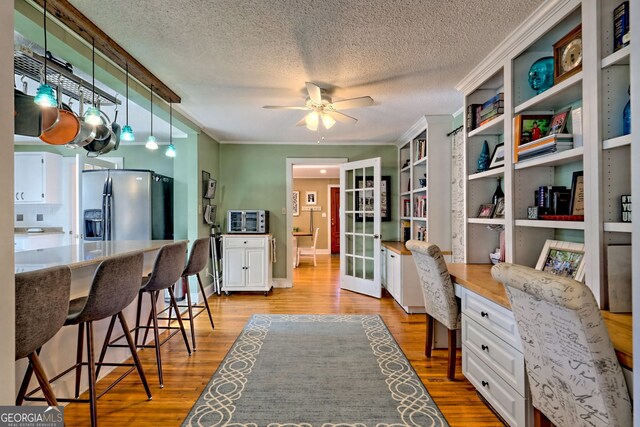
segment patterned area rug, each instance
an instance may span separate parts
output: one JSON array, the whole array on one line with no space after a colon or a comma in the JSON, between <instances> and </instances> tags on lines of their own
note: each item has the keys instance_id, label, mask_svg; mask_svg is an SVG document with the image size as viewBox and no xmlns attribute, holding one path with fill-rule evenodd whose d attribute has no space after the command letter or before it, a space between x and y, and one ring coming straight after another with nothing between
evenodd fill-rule
<instances>
[{"instance_id":1,"label":"patterned area rug","mask_svg":"<svg viewBox=\"0 0 640 427\"><path fill-rule=\"evenodd\" d=\"M247 324L185 420L182 426L287 427L350 427L449 426L445 419L390 333L379 315L254 315Z\"/></svg>"}]
</instances>

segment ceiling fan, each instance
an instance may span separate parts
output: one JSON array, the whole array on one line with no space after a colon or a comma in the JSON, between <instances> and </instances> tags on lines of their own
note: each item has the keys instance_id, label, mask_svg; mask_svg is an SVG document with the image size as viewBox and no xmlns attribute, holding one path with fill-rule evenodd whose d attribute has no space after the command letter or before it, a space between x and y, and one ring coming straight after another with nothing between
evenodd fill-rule
<instances>
[{"instance_id":1,"label":"ceiling fan","mask_svg":"<svg viewBox=\"0 0 640 427\"><path fill-rule=\"evenodd\" d=\"M301 110L310 111L295 125L300 126L305 125L309 130L316 131L321 120L326 129L329 129L338 121L346 123L356 123L357 119L338 111L372 105L374 101L371 97L367 96L354 98L333 102L324 90L312 82L305 83L308 94L304 106L262 106L266 109L278 109Z\"/></svg>"}]
</instances>

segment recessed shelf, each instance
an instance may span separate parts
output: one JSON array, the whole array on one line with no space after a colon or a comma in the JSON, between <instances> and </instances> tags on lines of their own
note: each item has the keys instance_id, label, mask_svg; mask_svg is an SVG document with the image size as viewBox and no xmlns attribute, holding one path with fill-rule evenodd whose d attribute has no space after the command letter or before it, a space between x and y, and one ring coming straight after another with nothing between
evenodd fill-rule
<instances>
[{"instance_id":1,"label":"recessed shelf","mask_svg":"<svg viewBox=\"0 0 640 427\"><path fill-rule=\"evenodd\" d=\"M521 219L515 221L515 225L521 227L548 228L568 229L579 230L584 230L584 221L561 221L539 220L529 220Z\"/></svg>"},{"instance_id":2,"label":"recessed shelf","mask_svg":"<svg viewBox=\"0 0 640 427\"><path fill-rule=\"evenodd\" d=\"M467 221L470 224L475 224L496 225L504 225L505 223L505 219L503 218L468 218Z\"/></svg>"},{"instance_id":3,"label":"recessed shelf","mask_svg":"<svg viewBox=\"0 0 640 427\"><path fill-rule=\"evenodd\" d=\"M604 231L611 232L632 233L632 223L630 222L605 222L604 225Z\"/></svg>"},{"instance_id":4,"label":"recessed shelf","mask_svg":"<svg viewBox=\"0 0 640 427\"><path fill-rule=\"evenodd\" d=\"M612 149L616 148L630 145L632 140L632 134L627 134L629 135L625 135L609 139L603 141L603 149Z\"/></svg>"},{"instance_id":5,"label":"recessed shelf","mask_svg":"<svg viewBox=\"0 0 640 427\"><path fill-rule=\"evenodd\" d=\"M582 97L582 86L583 72L582 71L570 77L540 94L530 99L515 107L514 112L517 114L534 108L539 109L550 109L550 110L570 104Z\"/></svg>"},{"instance_id":6,"label":"recessed shelf","mask_svg":"<svg viewBox=\"0 0 640 427\"><path fill-rule=\"evenodd\" d=\"M468 137L472 137L480 135L499 135L504 133L504 116L502 113L501 115L487 123L473 130L468 133Z\"/></svg>"},{"instance_id":7,"label":"recessed shelf","mask_svg":"<svg viewBox=\"0 0 640 427\"><path fill-rule=\"evenodd\" d=\"M497 168L488 170L483 172L476 173L468 176L468 180L470 181L485 178L493 177L501 175L504 175L505 169L504 165L501 167Z\"/></svg>"},{"instance_id":8,"label":"recessed shelf","mask_svg":"<svg viewBox=\"0 0 640 427\"><path fill-rule=\"evenodd\" d=\"M550 155L546 155L526 160L516 163L514 166L516 170L539 166L556 166L569 163L580 160L583 155L583 146L575 148Z\"/></svg>"},{"instance_id":9,"label":"recessed shelf","mask_svg":"<svg viewBox=\"0 0 640 427\"><path fill-rule=\"evenodd\" d=\"M601 66L603 69L613 65L629 65L630 61L630 54L631 46L627 44L627 46L613 53L602 59Z\"/></svg>"}]
</instances>

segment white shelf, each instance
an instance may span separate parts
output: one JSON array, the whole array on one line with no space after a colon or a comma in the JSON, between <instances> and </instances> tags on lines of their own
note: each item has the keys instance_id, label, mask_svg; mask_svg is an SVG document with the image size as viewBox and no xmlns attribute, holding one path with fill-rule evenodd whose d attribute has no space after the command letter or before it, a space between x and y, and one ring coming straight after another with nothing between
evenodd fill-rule
<instances>
[{"instance_id":1,"label":"white shelf","mask_svg":"<svg viewBox=\"0 0 640 427\"><path fill-rule=\"evenodd\" d=\"M402 216L401 219L402 220L411 220L411 217L406 216Z\"/></svg>"},{"instance_id":2,"label":"white shelf","mask_svg":"<svg viewBox=\"0 0 640 427\"><path fill-rule=\"evenodd\" d=\"M427 191L427 187L421 187L423 188L418 188L413 190L413 193L420 193L425 192Z\"/></svg>"},{"instance_id":3,"label":"white shelf","mask_svg":"<svg viewBox=\"0 0 640 427\"><path fill-rule=\"evenodd\" d=\"M515 107L515 113L517 114L534 108L539 109L548 109L553 110L559 107L562 107L582 98L582 86L583 72L581 71L540 94L530 99Z\"/></svg>"},{"instance_id":4,"label":"white shelf","mask_svg":"<svg viewBox=\"0 0 640 427\"><path fill-rule=\"evenodd\" d=\"M505 225L505 219L503 218L468 218L467 221L470 224L475 224L496 225Z\"/></svg>"},{"instance_id":5,"label":"white shelf","mask_svg":"<svg viewBox=\"0 0 640 427\"><path fill-rule=\"evenodd\" d=\"M428 218L422 217L412 217L411 219L414 221L425 221L426 223L427 219Z\"/></svg>"},{"instance_id":6,"label":"white shelf","mask_svg":"<svg viewBox=\"0 0 640 427\"><path fill-rule=\"evenodd\" d=\"M630 145L632 140L632 136L633 135L629 134L609 139L603 141L603 149L612 149L616 148Z\"/></svg>"},{"instance_id":7,"label":"white shelf","mask_svg":"<svg viewBox=\"0 0 640 427\"><path fill-rule=\"evenodd\" d=\"M489 170L482 172L476 173L468 176L468 180L470 181L480 179L504 175L505 170L504 166Z\"/></svg>"},{"instance_id":8,"label":"white shelf","mask_svg":"<svg viewBox=\"0 0 640 427\"><path fill-rule=\"evenodd\" d=\"M410 170L410 166L406 166L406 167L401 169L401 172L409 172Z\"/></svg>"},{"instance_id":9,"label":"white shelf","mask_svg":"<svg viewBox=\"0 0 640 427\"><path fill-rule=\"evenodd\" d=\"M630 61L630 56L631 46L627 44L627 46L602 59L601 66L603 69L613 65L629 65Z\"/></svg>"},{"instance_id":10,"label":"white shelf","mask_svg":"<svg viewBox=\"0 0 640 427\"><path fill-rule=\"evenodd\" d=\"M630 222L605 222L604 225L604 231L612 232L631 233L632 233L632 223Z\"/></svg>"},{"instance_id":11,"label":"white shelf","mask_svg":"<svg viewBox=\"0 0 640 427\"><path fill-rule=\"evenodd\" d=\"M408 191L400 193L401 196L409 196L411 195L411 191Z\"/></svg>"},{"instance_id":12,"label":"white shelf","mask_svg":"<svg viewBox=\"0 0 640 427\"><path fill-rule=\"evenodd\" d=\"M539 166L556 166L569 163L580 160L583 155L583 147L578 147L569 150L563 151L559 153L537 157L518 162L514 166L516 170Z\"/></svg>"},{"instance_id":13,"label":"white shelf","mask_svg":"<svg viewBox=\"0 0 640 427\"><path fill-rule=\"evenodd\" d=\"M480 135L499 135L504 133L504 114L501 115L480 127L475 129L468 133L468 137L472 137Z\"/></svg>"},{"instance_id":14,"label":"white shelf","mask_svg":"<svg viewBox=\"0 0 640 427\"><path fill-rule=\"evenodd\" d=\"M515 225L521 227L548 228L568 229L579 230L584 230L584 221L562 221L540 220L527 220L521 219L515 221Z\"/></svg>"},{"instance_id":15,"label":"white shelf","mask_svg":"<svg viewBox=\"0 0 640 427\"><path fill-rule=\"evenodd\" d=\"M420 165L421 163L425 163L427 159L426 155L425 157L422 158L417 160L414 162L414 166Z\"/></svg>"}]
</instances>

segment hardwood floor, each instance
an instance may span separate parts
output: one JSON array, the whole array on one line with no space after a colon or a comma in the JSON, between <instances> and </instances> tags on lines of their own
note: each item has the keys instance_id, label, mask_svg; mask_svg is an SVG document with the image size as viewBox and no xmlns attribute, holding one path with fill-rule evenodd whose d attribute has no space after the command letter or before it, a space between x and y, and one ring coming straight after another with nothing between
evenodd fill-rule
<instances>
[{"instance_id":1,"label":"hardwood floor","mask_svg":"<svg viewBox=\"0 0 640 427\"><path fill-rule=\"evenodd\" d=\"M197 349L191 357L187 355L180 336L176 335L162 347L165 386L161 390L158 385L154 349L138 351L154 398L147 402L144 390L134 372L98 401L98 423L102 426L180 426L186 416L251 315L257 313L320 314L344 313L353 314L380 314L400 346L452 427L503 426L497 417L481 402L473 387L462 375L459 350L456 365L456 381L447 381L447 349L434 349L431 361L424 357L425 315L407 315L387 293L380 300L341 290L339 286L339 256L318 255L318 266L314 268L311 263L302 263L294 272L294 287L290 289L275 289L267 298L261 293L236 293L229 296L213 296L208 299L214 314L215 332L211 328L205 313L196 319ZM65 409L66 426L81 426L90 425L88 404L70 404ZM98 391L102 390L119 371L115 371L98 383Z\"/></svg>"}]
</instances>

